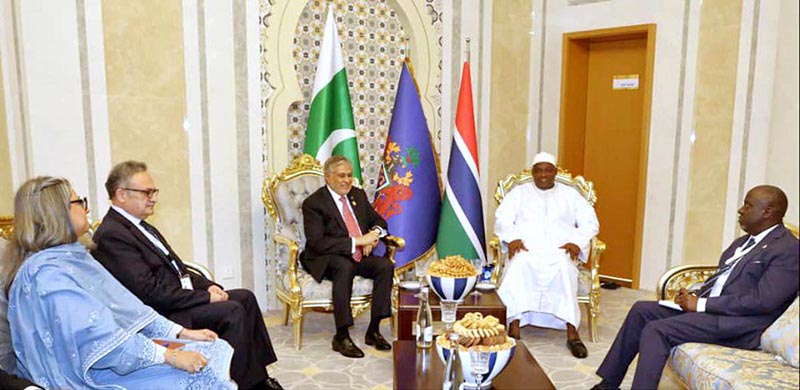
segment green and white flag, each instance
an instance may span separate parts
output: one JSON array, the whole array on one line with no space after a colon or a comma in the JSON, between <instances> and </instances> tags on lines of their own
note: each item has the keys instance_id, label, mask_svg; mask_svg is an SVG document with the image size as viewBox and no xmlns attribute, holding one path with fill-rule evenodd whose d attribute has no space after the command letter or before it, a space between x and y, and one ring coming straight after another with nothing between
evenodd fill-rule
<instances>
[{"instance_id":1,"label":"green and white flag","mask_svg":"<svg viewBox=\"0 0 800 390\"><path fill-rule=\"evenodd\" d=\"M304 153L314 156L322 162L332 155L341 155L347 157L353 165L353 177L363 184L358 153L358 148L346 73L344 66L340 40L336 26L332 7L329 4L327 18L317 64L312 100L307 125Z\"/></svg>"}]
</instances>

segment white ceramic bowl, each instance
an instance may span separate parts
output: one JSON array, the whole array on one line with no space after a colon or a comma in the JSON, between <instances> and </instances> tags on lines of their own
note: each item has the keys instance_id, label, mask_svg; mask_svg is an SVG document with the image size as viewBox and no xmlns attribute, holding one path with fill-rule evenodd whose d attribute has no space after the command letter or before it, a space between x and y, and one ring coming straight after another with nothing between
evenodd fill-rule
<instances>
[{"instance_id":1,"label":"white ceramic bowl","mask_svg":"<svg viewBox=\"0 0 800 390\"><path fill-rule=\"evenodd\" d=\"M501 373L511 360L515 352L516 346L512 338L512 344L511 348L494 352L491 352L489 363L489 372L482 379L482 388L490 388L491 382L495 377ZM469 351L459 349L459 357L461 364L466 387L475 383L475 381L471 373L471 364ZM446 366L451 350L442 346L439 342L435 342L437 353L442 362Z\"/></svg>"},{"instance_id":2,"label":"white ceramic bowl","mask_svg":"<svg viewBox=\"0 0 800 390\"><path fill-rule=\"evenodd\" d=\"M442 277L427 275L426 276L428 284L433 292L438 296L440 300L450 300L461 301L473 288L477 280L477 276L459 278L447 277Z\"/></svg>"}]
</instances>

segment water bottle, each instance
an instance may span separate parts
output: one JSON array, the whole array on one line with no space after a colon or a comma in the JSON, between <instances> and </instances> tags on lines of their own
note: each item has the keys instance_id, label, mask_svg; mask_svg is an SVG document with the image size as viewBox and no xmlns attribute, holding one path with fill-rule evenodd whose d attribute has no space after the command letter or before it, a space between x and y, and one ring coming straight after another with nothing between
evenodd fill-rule
<instances>
[{"instance_id":1,"label":"water bottle","mask_svg":"<svg viewBox=\"0 0 800 390\"><path fill-rule=\"evenodd\" d=\"M487 264L483 266L483 271L480 276L480 282L483 283L491 283L491 280L494 268L494 264Z\"/></svg>"},{"instance_id":2,"label":"water bottle","mask_svg":"<svg viewBox=\"0 0 800 390\"><path fill-rule=\"evenodd\" d=\"M458 343L459 335L454 332L449 335L450 345L450 354L447 360L443 384L443 390L458 390L460 385L464 380L462 368L459 353L459 345Z\"/></svg>"},{"instance_id":3,"label":"water bottle","mask_svg":"<svg viewBox=\"0 0 800 390\"><path fill-rule=\"evenodd\" d=\"M419 295L419 305L416 322L416 344L418 348L430 348L433 343L433 320L430 305L428 300L429 292L429 288L426 286L421 288Z\"/></svg>"}]
</instances>

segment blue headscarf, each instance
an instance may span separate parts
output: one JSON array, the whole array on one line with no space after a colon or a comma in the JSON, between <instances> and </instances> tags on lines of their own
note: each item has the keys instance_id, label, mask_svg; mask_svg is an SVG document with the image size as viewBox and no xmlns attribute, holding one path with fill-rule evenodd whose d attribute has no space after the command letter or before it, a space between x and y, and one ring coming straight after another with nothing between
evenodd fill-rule
<instances>
[{"instance_id":1,"label":"blue headscarf","mask_svg":"<svg viewBox=\"0 0 800 390\"><path fill-rule=\"evenodd\" d=\"M98 263L80 243L72 243L49 248L35 253L23 262L9 291L8 319L11 327L12 343L17 359L19 374L40 383L49 383L52 387L77 388L93 382L88 374L89 369L99 360L157 318L158 314L132 294Z\"/></svg>"}]
</instances>

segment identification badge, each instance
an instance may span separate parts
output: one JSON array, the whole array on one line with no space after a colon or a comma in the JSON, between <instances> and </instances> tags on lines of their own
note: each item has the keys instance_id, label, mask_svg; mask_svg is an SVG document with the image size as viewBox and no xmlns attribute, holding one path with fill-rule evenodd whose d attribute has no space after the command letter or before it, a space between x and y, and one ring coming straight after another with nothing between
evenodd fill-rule
<instances>
[{"instance_id":1,"label":"identification badge","mask_svg":"<svg viewBox=\"0 0 800 390\"><path fill-rule=\"evenodd\" d=\"M188 290L193 290L193 287L190 275L186 274L180 277L181 281L181 285L183 289Z\"/></svg>"}]
</instances>

